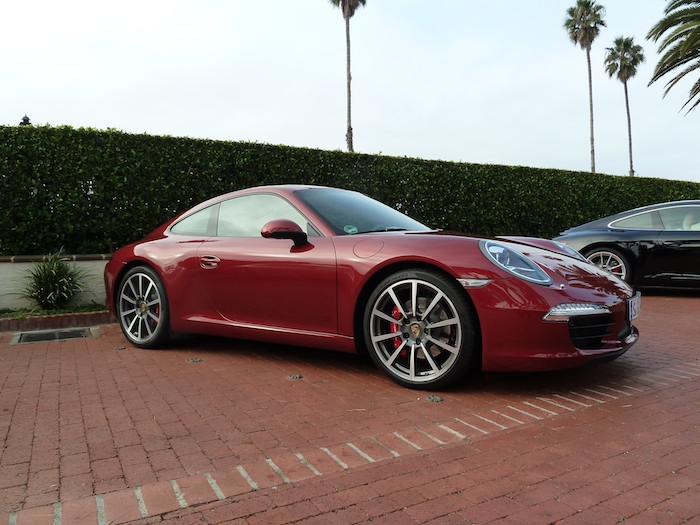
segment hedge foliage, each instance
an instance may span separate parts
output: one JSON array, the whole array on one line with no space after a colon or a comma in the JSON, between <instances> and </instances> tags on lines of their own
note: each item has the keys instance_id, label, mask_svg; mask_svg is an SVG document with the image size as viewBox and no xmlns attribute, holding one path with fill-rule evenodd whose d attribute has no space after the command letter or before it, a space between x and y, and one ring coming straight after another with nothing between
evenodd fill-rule
<instances>
[{"instance_id":1,"label":"hedge foliage","mask_svg":"<svg viewBox=\"0 0 700 525\"><path fill-rule=\"evenodd\" d=\"M53 253L63 248L67 253L107 253L139 238L169 218L199 202L219 194L254 185L293 183L328 185L359 190L398 209L430 226L487 235L514 234L550 237L568 227L609 214L645 204L682 199L700 199L700 184L662 179L635 178L536 168L461 163L347 153L253 143L217 141L129 134L112 130L75 129L68 127L0 126L0 255L31 255Z\"/></svg>"}]
</instances>

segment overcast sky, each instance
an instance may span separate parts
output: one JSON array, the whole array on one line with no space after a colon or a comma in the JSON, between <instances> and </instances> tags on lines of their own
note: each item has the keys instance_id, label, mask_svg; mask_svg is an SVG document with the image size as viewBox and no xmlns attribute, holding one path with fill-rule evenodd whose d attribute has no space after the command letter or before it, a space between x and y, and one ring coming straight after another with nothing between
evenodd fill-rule
<instances>
[{"instance_id":1,"label":"overcast sky","mask_svg":"<svg viewBox=\"0 0 700 525\"><path fill-rule=\"evenodd\" d=\"M345 150L345 36L342 14L326 0L5 0L0 8L0 124L15 126L26 113L35 125L112 128L128 132L279 144L335 150ZM368 0L351 21L353 89L353 123L356 152L470 162L581 170L590 169L587 80L585 52L572 44L562 26L573 0L503 0L487 2L468 0ZM688 79L663 99L663 82L646 87L658 60L657 45L644 38L651 27L662 18L666 0L603 0L606 23L592 50L597 172L625 176L629 169L623 85L604 73L604 53L617 36L633 36L648 57L629 84L634 146L634 166L638 176L700 181L700 108L688 114L683 109L691 83Z\"/></svg>"}]
</instances>

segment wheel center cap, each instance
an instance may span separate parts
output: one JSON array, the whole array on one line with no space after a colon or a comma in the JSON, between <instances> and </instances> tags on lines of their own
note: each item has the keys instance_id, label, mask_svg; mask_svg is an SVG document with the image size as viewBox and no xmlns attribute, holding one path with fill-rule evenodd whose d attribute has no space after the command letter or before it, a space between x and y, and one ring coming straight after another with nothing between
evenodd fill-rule
<instances>
[{"instance_id":1,"label":"wheel center cap","mask_svg":"<svg viewBox=\"0 0 700 525\"><path fill-rule=\"evenodd\" d=\"M411 334L416 338L420 336L422 331L420 325L417 323L412 323L410 327Z\"/></svg>"}]
</instances>

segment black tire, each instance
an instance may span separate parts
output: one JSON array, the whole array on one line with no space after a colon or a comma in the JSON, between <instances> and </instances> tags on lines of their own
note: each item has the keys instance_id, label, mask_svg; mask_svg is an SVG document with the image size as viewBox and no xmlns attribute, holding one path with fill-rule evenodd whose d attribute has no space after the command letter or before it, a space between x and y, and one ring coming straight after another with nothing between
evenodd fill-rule
<instances>
[{"instance_id":1,"label":"black tire","mask_svg":"<svg viewBox=\"0 0 700 525\"><path fill-rule=\"evenodd\" d=\"M464 292L457 284L435 272L416 269L398 272L384 279L372 293L366 305L363 320L364 337L368 351L375 364L397 383L413 389L442 389L465 378L477 360L479 350L476 326L476 316Z\"/></svg>"},{"instance_id":2,"label":"black tire","mask_svg":"<svg viewBox=\"0 0 700 525\"><path fill-rule=\"evenodd\" d=\"M116 312L118 321L124 334L131 343L140 348L153 348L164 344L169 338L169 310L166 292L161 280L154 270L145 266L137 266L128 271L120 283L116 298Z\"/></svg>"},{"instance_id":3,"label":"black tire","mask_svg":"<svg viewBox=\"0 0 700 525\"><path fill-rule=\"evenodd\" d=\"M632 270L628 258L618 249L606 247L600 247L586 252L585 256L588 261L596 266L609 272L626 282L630 283L632 279Z\"/></svg>"}]
</instances>

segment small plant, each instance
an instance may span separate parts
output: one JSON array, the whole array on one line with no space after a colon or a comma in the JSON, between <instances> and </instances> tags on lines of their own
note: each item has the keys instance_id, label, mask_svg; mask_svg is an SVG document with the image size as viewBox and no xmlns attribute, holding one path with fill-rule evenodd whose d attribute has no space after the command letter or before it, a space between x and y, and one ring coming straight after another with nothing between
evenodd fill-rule
<instances>
[{"instance_id":1,"label":"small plant","mask_svg":"<svg viewBox=\"0 0 700 525\"><path fill-rule=\"evenodd\" d=\"M83 291L85 273L67 259L62 248L59 252L47 255L28 272L29 282L22 296L38 304L40 308L47 310L54 310L64 308L69 304L76 294Z\"/></svg>"}]
</instances>

